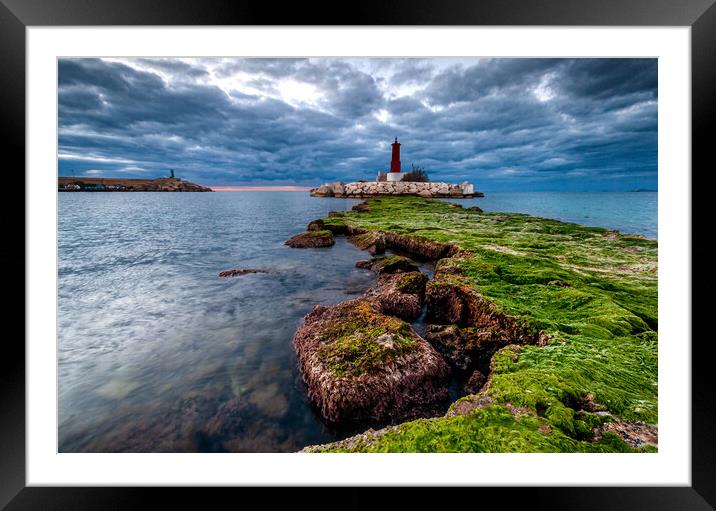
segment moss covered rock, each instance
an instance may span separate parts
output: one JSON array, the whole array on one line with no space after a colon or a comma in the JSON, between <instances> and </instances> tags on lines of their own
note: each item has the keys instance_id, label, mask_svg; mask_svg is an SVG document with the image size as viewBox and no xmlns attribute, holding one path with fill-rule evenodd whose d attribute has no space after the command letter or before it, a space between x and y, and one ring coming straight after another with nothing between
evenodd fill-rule
<instances>
[{"instance_id":1,"label":"moss covered rock","mask_svg":"<svg viewBox=\"0 0 716 511\"><path fill-rule=\"evenodd\" d=\"M368 199L369 211L348 213L342 218L331 218L337 228L382 232L388 249L397 249L417 258L438 259L437 278L426 287L426 298L435 334L442 333L446 359L489 353L489 372L480 370L488 379L477 395L468 395L454 403L446 416L416 420L311 450L397 452L614 452L653 451L653 444L634 442L635 430L656 444L658 412L658 309L658 242L605 229L512 213L494 213L450 207L446 202L406 197L391 197L378 201ZM492 343L509 343L493 351ZM465 367L466 375L474 365L471 359Z\"/></svg>"},{"instance_id":2,"label":"moss covered rock","mask_svg":"<svg viewBox=\"0 0 716 511\"><path fill-rule=\"evenodd\" d=\"M419 272L419 269L415 262L406 257L394 255L393 256L375 257L370 260L364 261L360 261L356 263L356 267L373 270L380 275L385 274L390 274L400 272Z\"/></svg>"},{"instance_id":3,"label":"moss covered rock","mask_svg":"<svg viewBox=\"0 0 716 511\"><path fill-rule=\"evenodd\" d=\"M285 244L293 248L314 248L331 246L335 244L335 238L333 234L330 230L313 230L302 233L296 235L287 240Z\"/></svg>"},{"instance_id":4,"label":"moss covered rock","mask_svg":"<svg viewBox=\"0 0 716 511\"><path fill-rule=\"evenodd\" d=\"M385 249L385 241L381 233L373 231L351 236L347 240L361 250L366 250L372 254L376 254L383 253Z\"/></svg>"},{"instance_id":5,"label":"moss covered rock","mask_svg":"<svg viewBox=\"0 0 716 511\"><path fill-rule=\"evenodd\" d=\"M436 406L447 398L447 378L449 370L438 353L406 323L397 318L381 314L369 300L358 299L327 307L318 306L305 318L305 322L294 335L293 342L310 399L326 420L333 423L394 421L434 413Z\"/></svg>"},{"instance_id":6,"label":"moss covered rock","mask_svg":"<svg viewBox=\"0 0 716 511\"><path fill-rule=\"evenodd\" d=\"M384 314L395 316L408 321L414 321L422 314L423 292L428 278L420 272L413 272L401 273L381 274L378 279L378 285L366 293L366 297Z\"/></svg>"}]
</instances>

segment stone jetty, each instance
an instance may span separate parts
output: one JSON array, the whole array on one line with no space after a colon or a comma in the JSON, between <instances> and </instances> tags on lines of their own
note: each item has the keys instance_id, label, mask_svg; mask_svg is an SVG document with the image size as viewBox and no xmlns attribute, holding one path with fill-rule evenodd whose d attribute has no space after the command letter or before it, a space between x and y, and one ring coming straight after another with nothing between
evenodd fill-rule
<instances>
[{"instance_id":1,"label":"stone jetty","mask_svg":"<svg viewBox=\"0 0 716 511\"><path fill-rule=\"evenodd\" d=\"M388 181L376 182L359 181L346 183L340 182L325 184L310 190L310 196L323 197L365 198L389 195L409 195L430 198L461 198L484 197L483 193L474 191L474 186L466 181L458 184L443 182L392 182Z\"/></svg>"}]
</instances>

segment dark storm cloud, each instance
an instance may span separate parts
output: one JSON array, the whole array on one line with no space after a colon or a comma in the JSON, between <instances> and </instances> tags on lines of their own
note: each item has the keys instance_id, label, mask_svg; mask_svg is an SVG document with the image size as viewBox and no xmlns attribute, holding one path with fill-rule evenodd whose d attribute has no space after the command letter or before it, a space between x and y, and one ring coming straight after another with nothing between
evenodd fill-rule
<instances>
[{"instance_id":1,"label":"dark storm cloud","mask_svg":"<svg viewBox=\"0 0 716 511\"><path fill-rule=\"evenodd\" d=\"M653 59L144 59L62 59L59 63L59 169L61 175L92 175L159 176L173 169L181 178L209 185L254 184L316 184L333 180L371 179L389 164L392 137L401 138L403 166L423 165L434 180L471 180L482 190L532 190L657 188L657 61Z\"/></svg>"}]
</instances>

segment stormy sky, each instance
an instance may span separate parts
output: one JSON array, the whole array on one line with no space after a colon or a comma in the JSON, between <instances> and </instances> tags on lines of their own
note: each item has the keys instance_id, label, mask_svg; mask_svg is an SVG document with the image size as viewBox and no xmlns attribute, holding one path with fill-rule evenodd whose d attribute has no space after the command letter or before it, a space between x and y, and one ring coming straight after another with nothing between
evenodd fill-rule
<instances>
[{"instance_id":1,"label":"stormy sky","mask_svg":"<svg viewBox=\"0 0 716 511\"><path fill-rule=\"evenodd\" d=\"M272 59L214 58L188 59L133 58L129 59L60 59L59 64L59 175L89 176L159 177L174 169L177 177L205 185L315 185L332 181L373 180L377 171L389 168L391 143L396 135L402 144L402 167L423 166L433 181L471 181L482 191L616 191L657 188L657 59Z\"/></svg>"}]
</instances>

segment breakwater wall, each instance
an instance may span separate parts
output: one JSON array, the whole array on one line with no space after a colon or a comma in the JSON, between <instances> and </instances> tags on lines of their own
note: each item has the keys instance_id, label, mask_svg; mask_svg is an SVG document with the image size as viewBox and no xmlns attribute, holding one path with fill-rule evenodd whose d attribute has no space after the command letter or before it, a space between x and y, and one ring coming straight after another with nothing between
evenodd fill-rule
<instances>
[{"instance_id":1,"label":"breakwater wall","mask_svg":"<svg viewBox=\"0 0 716 511\"><path fill-rule=\"evenodd\" d=\"M365 198L389 195L410 195L431 198L445 198L449 197L462 198L483 197L484 193L474 191L474 186L467 182L457 184L444 182L365 182L359 181L346 183L340 182L325 184L310 190L310 196L325 197Z\"/></svg>"}]
</instances>

